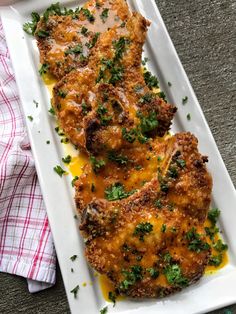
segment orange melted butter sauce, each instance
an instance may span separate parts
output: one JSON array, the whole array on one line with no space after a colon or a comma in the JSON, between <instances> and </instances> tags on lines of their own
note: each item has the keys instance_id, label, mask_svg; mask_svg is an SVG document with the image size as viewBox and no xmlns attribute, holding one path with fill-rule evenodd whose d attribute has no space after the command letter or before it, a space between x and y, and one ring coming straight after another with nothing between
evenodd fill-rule
<instances>
[{"instance_id":1,"label":"orange melted butter sauce","mask_svg":"<svg viewBox=\"0 0 236 314\"><path fill-rule=\"evenodd\" d=\"M218 266L214 266L208 265L205 270L205 274L207 275L211 275L215 273L226 266L228 264L229 260L228 254L227 251L223 251L222 254L222 261L220 265ZM218 255L218 252L214 249L213 245L213 241L208 237L207 236L207 241L208 243L211 247L212 251L212 255ZM219 241L221 238L218 232L214 237L215 243L218 239ZM210 227L211 225L211 223L208 219L205 223L204 227Z\"/></svg>"},{"instance_id":2,"label":"orange melted butter sauce","mask_svg":"<svg viewBox=\"0 0 236 314\"><path fill-rule=\"evenodd\" d=\"M136 183L142 181L149 181L155 172L160 163L158 165L157 156L152 156L152 153L148 153L150 159L147 165L143 165L145 170L140 169L139 171L132 171L127 183L124 182L125 187L128 189L138 188ZM88 156L80 152L74 148L72 144L68 143L69 144L63 144L65 151L65 156L70 155L72 159L69 165L64 165L68 170L73 177L77 176L81 176L83 173L83 169L89 162ZM115 290L113 283L104 275L98 275L98 279L103 297L106 301L111 302L108 296L110 292ZM86 177L88 184L94 183L96 187L96 197L100 197L104 196L104 189L105 187L100 177L94 174L95 173L90 173L90 177ZM226 266L229 260L228 255L226 250L222 254L222 263L218 266L207 266L205 270L205 275L210 275L215 273L221 269ZM42 78L47 88L52 96L53 87L57 81L52 75L48 74L43 74ZM213 243L211 239L207 236L207 241L212 248L212 255L217 255L217 251L213 247ZM161 162L163 167L165 168L169 167L164 158L163 158ZM211 222L208 219L203 227L211 227ZM164 281L163 284L166 280L165 275L160 275L159 280ZM216 241L220 238L219 233L214 236L214 240ZM117 296L117 301L125 299L121 296ZM123 174L122 174L116 178L119 180ZM155 89L154 92L159 92L159 89ZM166 138L171 136L172 135L167 135ZM86 286L85 282L83 286Z\"/></svg>"}]
</instances>

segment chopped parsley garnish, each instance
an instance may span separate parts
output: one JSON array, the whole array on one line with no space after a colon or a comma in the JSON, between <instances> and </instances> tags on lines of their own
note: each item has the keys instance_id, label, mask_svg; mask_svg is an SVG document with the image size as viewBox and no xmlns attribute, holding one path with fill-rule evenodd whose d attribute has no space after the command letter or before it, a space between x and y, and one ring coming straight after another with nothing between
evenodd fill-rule
<instances>
[{"instance_id":1,"label":"chopped parsley garnish","mask_svg":"<svg viewBox=\"0 0 236 314\"><path fill-rule=\"evenodd\" d=\"M41 29L42 30L38 30L36 34L38 36L42 38L48 37L49 36L49 32L45 30Z\"/></svg>"},{"instance_id":2,"label":"chopped parsley garnish","mask_svg":"<svg viewBox=\"0 0 236 314\"><path fill-rule=\"evenodd\" d=\"M159 199L154 202L156 203L154 203L157 208L160 209L164 206L163 205L160 199Z\"/></svg>"},{"instance_id":3,"label":"chopped parsley garnish","mask_svg":"<svg viewBox=\"0 0 236 314\"><path fill-rule=\"evenodd\" d=\"M124 188L123 184L122 184L118 182L106 188L105 192L105 196L107 200L111 201L120 200L128 197L136 192L136 190L133 190L129 192L126 192Z\"/></svg>"},{"instance_id":4,"label":"chopped parsley garnish","mask_svg":"<svg viewBox=\"0 0 236 314\"><path fill-rule=\"evenodd\" d=\"M77 298L77 295L80 287L79 286L78 284L77 286L70 291L70 293L73 293L74 294L74 298Z\"/></svg>"},{"instance_id":5,"label":"chopped parsley garnish","mask_svg":"<svg viewBox=\"0 0 236 314\"><path fill-rule=\"evenodd\" d=\"M125 156L121 154L119 154L114 151L110 151L108 154L108 159L114 162L115 162L120 165L127 165L128 161L129 161L128 157Z\"/></svg>"},{"instance_id":6,"label":"chopped parsley garnish","mask_svg":"<svg viewBox=\"0 0 236 314\"><path fill-rule=\"evenodd\" d=\"M62 167L58 165L54 167L53 169L61 178L65 173L66 175L66 171L62 169Z\"/></svg>"},{"instance_id":7,"label":"chopped parsley garnish","mask_svg":"<svg viewBox=\"0 0 236 314\"><path fill-rule=\"evenodd\" d=\"M164 100L166 103L167 101L166 94L162 91L158 93L158 96Z\"/></svg>"},{"instance_id":8,"label":"chopped parsley garnish","mask_svg":"<svg viewBox=\"0 0 236 314\"><path fill-rule=\"evenodd\" d=\"M109 83L113 85L117 82L122 80L123 76L124 70L123 66L113 66L110 70L111 76L109 82Z\"/></svg>"},{"instance_id":9,"label":"chopped parsley garnish","mask_svg":"<svg viewBox=\"0 0 236 314\"><path fill-rule=\"evenodd\" d=\"M101 3L98 1L96 1L96 8L99 9L101 7Z\"/></svg>"},{"instance_id":10,"label":"chopped parsley garnish","mask_svg":"<svg viewBox=\"0 0 236 314\"><path fill-rule=\"evenodd\" d=\"M94 47L100 35L100 32L96 32L91 41L87 43L86 42L86 46L90 49Z\"/></svg>"},{"instance_id":11,"label":"chopped parsley garnish","mask_svg":"<svg viewBox=\"0 0 236 314\"><path fill-rule=\"evenodd\" d=\"M219 239L214 245L213 243L213 247L216 251L221 252L226 251L228 249L228 245L223 243L221 239Z\"/></svg>"},{"instance_id":12,"label":"chopped parsley garnish","mask_svg":"<svg viewBox=\"0 0 236 314\"><path fill-rule=\"evenodd\" d=\"M71 182L72 187L74 187L75 183L78 179L80 177L76 176L75 176Z\"/></svg>"},{"instance_id":13,"label":"chopped parsley garnish","mask_svg":"<svg viewBox=\"0 0 236 314\"><path fill-rule=\"evenodd\" d=\"M46 74L49 69L49 65L45 63L43 64L42 64L39 70L39 74L42 76L44 74Z\"/></svg>"},{"instance_id":14,"label":"chopped parsley garnish","mask_svg":"<svg viewBox=\"0 0 236 314\"><path fill-rule=\"evenodd\" d=\"M50 141L48 140L47 139L46 144L50 144Z\"/></svg>"},{"instance_id":15,"label":"chopped parsley garnish","mask_svg":"<svg viewBox=\"0 0 236 314\"><path fill-rule=\"evenodd\" d=\"M149 88L159 88L159 83L157 77L153 75L152 74L150 71L145 71L143 75L144 77L144 79L146 83Z\"/></svg>"},{"instance_id":16,"label":"chopped parsley garnish","mask_svg":"<svg viewBox=\"0 0 236 314\"><path fill-rule=\"evenodd\" d=\"M142 280L143 276L142 271L143 273L143 270L141 266L137 265L130 267L130 270L123 270L122 273L123 274L125 278L120 284L119 288L121 291L125 291L127 290L137 282L141 280Z\"/></svg>"},{"instance_id":17,"label":"chopped parsley garnish","mask_svg":"<svg viewBox=\"0 0 236 314\"><path fill-rule=\"evenodd\" d=\"M169 263L171 263L172 259L172 257L170 253L168 252L164 254L163 258L164 262Z\"/></svg>"},{"instance_id":18,"label":"chopped parsley garnish","mask_svg":"<svg viewBox=\"0 0 236 314\"><path fill-rule=\"evenodd\" d=\"M183 169L186 165L186 164L185 160L181 159L177 159L176 162L179 167Z\"/></svg>"},{"instance_id":19,"label":"chopped parsley garnish","mask_svg":"<svg viewBox=\"0 0 236 314\"><path fill-rule=\"evenodd\" d=\"M67 96L67 92L62 90L58 90L57 93L58 96L62 98L65 98Z\"/></svg>"},{"instance_id":20,"label":"chopped parsley garnish","mask_svg":"<svg viewBox=\"0 0 236 314\"><path fill-rule=\"evenodd\" d=\"M195 252L199 253L202 251L208 250L210 247L208 243L201 240L200 234L196 233L196 228L192 228L191 230L186 233L186 238L189 242L188 249Z\"/></svg>"},{"instance_id":21,"label":"chopped parsley garnish","mask_svg":"<svg viewBox=\"0 0 236 314\"><path fill-rule=\"evenodd\" d=\"M49 16L54 15L60 15L58 16L62 15L62 14L59 2L58 2L54 4L53 3L50 7L49 6L46 10L43 15L43 18L46 23L47 21L49 17Z\"/></svg>"},{"instance_id":22,"label":"chopped parsley garnish","mask_svg":"<svg viewBox=\"0 0 236 314\"><path fill-rule=\"evenodd\" d=\"M102 15L101 13L100 18L102 19L103 23L105 23L107 18L108 18L109 9L107 8L106 8L102 11Z\"/></svg>"},{"instance_id":23,"label":"chopped parsley garnish","mask_svg":"<svg viewBox=\"0 0 236 314\"><path fill-rule=\"evenodd\" d=\"M113 41L113 46L115 49L115 56L114 61L116 61L122 58L126 48L126 45L130 43L130 41L124 37L120 37L119 40L115 41Z\"/></svg>"},{"instance_id":24,"label":"chopped parsley garnish","mask_svg":"<svg viewBox=\"0 0 236 314\"><path fill-rule=\"evenodd\" d=\"M138 118L139 116L140 122L140 129L142 133L144 135L152 131L157 128L159 123L158 122L156 112L152 111L154 112L149 113L149 115L145 117L141 113L137 113Z\"/></svg>"},{"instance_id":25,"label":"chopped parsley garnish","mask_svg":"<svg viewBox=\"0 0 236 314\"><path fill-rule=\"evenodd\" d=\"M142 61L142 65L145 66L149 60L146 56Z\"/></svg>"},{"instance_id":26,"label":"chopped parsley garnish","mask_svg":"<svg viewBox=\"0 0 236 314\"><path fill-rule=\"evenodd\" d=\"M50 114L55 115L55 110L52 106L48 111Z\"/></svg>"},{"instance_id":27,"label":"chopped parsley garnish","mask_svg":"<svg viewBox=\"0 0 236 314\"><path fill-rule=\"evenodd\" d=\"M71 15L73 19L74 18L78 17L78 15L80 10L81 9L77 8L74 10L65 8L61 8L59 2L52 4L51 6L47 8L45 12L43 14L43 21L47 23L49 16L55 15L62 16L66 16Z\"/></svg>"},{"instance_id":28,"label":"chopped parsley garnish","mask_svg":"<svg viewBox=\"0 0 236 314\"><path fill-rule=\"evenodd\" d=\"M94 22L95 21L95 17L94 16L90 11L89 9L82 8L81 11L85 17L86 17L89 22Z\"/></svg>"},{"instance_id":29,"label":"chopped parsley garnish","mask_svg":"<svg viewBox=\"0 0 236 314\"><path fill-rule=\"evenodd\" d=\"M186 104L188 100L188 97L186 95L182 100L182 104Z\"/></svg>"},{"instance_id":30,"label":"chopped parsley garnish","mask_svg":"<svg viewBox=\"0 0 236 314\"><path fill-rule=\"evenodd\" d=\"M186 117L188 118L186 119L190 121L191 120L191 116L189 112Z\"/></svg>"},{"instance_id":31,"label":"chopped parsley garnish","mask_svg":"<svg viewBox=\"0 0 236 314\"><path fill-rule=\"evenodd\" d=\"M168 176L174 179L178 178L178 171L176 167L174 166L170 166L167 172Z\"/></svg>"},{"instance_id":32,"label":"chopped parsley garnish","mask_svg":"<svg viewBox=\"0 0 236 314\"><path fill-rule=\"evenodd\" d=\"M142 96L139 100L139 101L141 104L148 103L149 103L153 100L154 94L150 92L148 92Z\"/></svg>"},{"instance_id":33,"label":"chopped parsley garnish","mask_svg":"<svg viewBox=\"0 0 236 314\"><path fill-rule=\"evenodd\" d=\"M38 108L38 104L40 104L35 100L33 100L34 105L35 103L36 108Z\"/></svg>"},{"instance_id":34,"label":"chopped parsley garnish","mask_svg":"<svg viewBox=\"0 0 236 314\"><path fill-rule=\"evenodd\" d=\"M209 227L205 227L205 231L207 236L209 236L209 238L213 241L215 235L219 232L219 228L218 228L214 226L210 228Z\"/></svg>"},{"instance_id":35,"label":"chopped parsley garnish","mask_svg":"<svg viewBox=\"0 0 236 314\"><path fill-rule=\"evenodd\" d=\"M129 131L128 132L126 128L122 128L122 135L124 139L130 143L133 143L135 141L136 137L136 130L134 129L132 129Z\"/></svg>"},{"instance_id":36,"label":"chopped parsley garnish","mask_svg":"<svg viewBox=\"0 0 236 314\"><path fill-rule=\"evenodd\" d=\"M156 279L159 275L159 271L154 268L149 268L145 269L150 273L150 276L154 279Z\"/></svg>"},{"instance_id":37,"label":"chopped parsley garnish","mask_svg":"<svg viewBox=\"0 0 236 314\"><path fill-rule=\"evenodd\" d=\"M62 138L61 140L61 144L62 143L66 144L69 143L69 139L67 138Z\"/></svg>"},{"instance_id":38,"label":"chopped parsley garnish","mask_svg":"<svg viewBox=\"0 0 236 314\"><path fill-rule=\"evenodd\" d=\"M209 260L208 265L214 266L216 267L220 265L221 264L223 259L222 254L218 254L220 255L212 255Z\"/></svg>"},{"instance_id":39,"label":"chopped parsley garnish","mask_svg":"<svg viewBox=\"0 0 236 314\"><path fill-rule=\"evenodd\" d=\"M95 156L90 156L90 161L92 165L92 167L95 173L96 173L102 169L100 168L103 168L106 164L104 160L102 159L99 160L94 157Z\"/></svg>"},{"instance_id":40,"label":"chopped parsley garnish","mask_svg":"<svg viewBox=\"0 0 236 314\"><path fill-rule=\"evenodd\" d=\"M88 106L84 100L81 105L83 114L86 115L88 114Z\"/></svg>"},{"instance_id":41,"label":"chopped parsley garnish","mask_svg":"<svg viewBox=\"0 0 236 314\"><path fill-rule=\"evenodd\" d=\"M55 127L55 131L57 132L59 136L64 136L65 135L62 130L58 127Z\"/></svg>"},{"instance_id":42,"label":"chopped parsley garnish","mask_svg":"<svg viewBox=\"0 0 236 314\"><path fill-rule=\"evenodd\" d=\"M99 118L102 126L107 126L112 119L112 117L111 116L107 116L107 113L108 111L104 106L100 104L98 107L97 112Z\"/></svg>"},{"instance_id":43,"label":"chopped parsley garnish","mask_svg":"<svg viewBox=\"0 0 236 314\"><path fill-rule=\"evenodd\" d=\"M208 219L211 221L213 225L215 225L220 215L220 210L218 208L214 208L210 210L209 209L208 215Z\"/></svg>"},{"instance_id":44,"label":"chopped parsley garnish","mask_svg":"<svg viewBox=\"0 0 236 314\"><path fill-rule=\"evenodd\" d=\"M65 55L78 53L79 54L83 53L83 48L82 44L78 44L74 47L70 48L66 50L65 50L64 54L65 52Z\"/></svg>"},{"instance_id":45,"label":"chopped parsley garnish","mask_svg":"<svg viewBox=\"0 0 236 314\"><path fill-rule=\"evenodd\" d=\"M67 164L69 164L71 162L72 158L70 155L65 156L67 157L62 158L62 161Z\"/></svg>"},{"instance_id":46,"label":"chopped parsley garnish","mask_svg":"<svg viewBox=\"0 0 236 314\"><path fill-rule=\"evenodd\" d=\"M114 292L110 291L109 291L108 295L108 299L113 302L113 308L115 306L116 300L116 294Z\"/></svg>"},{"instance_id":47,"label":"chopped parsley garnish","mask_svg":"<svg viewBox=\"0 0 236 314\"><path fill-rule=\"evenodd\" d=\"M161 228L161 232L164 233L165 233L167 228L166 224L162 224Z\"/></svg>"},{"instance_id":48,"label":"chopped parsley garnish","mask_svg":"<svg viewBox=\"0 0 236 314\"><path fill-rule=\"evenodd\" d=\"M100 314L107 314L108 312L108 307L107 306L105 307L100 310Z\"/></svg>"},{"instance_id":49,"label":"chopped parsley garnish","mask_svg":"<svg viewBox=\"0 0 236 314\"><path fill-rule=\"evenodd\" d=\"M138 84L133 87L133 88L136 93L138 93L142 91L143 90L143 86Z\"/></svg>"},{"instance_id":50,"label":"chopped parsley garnish","mask_svg":"<svg viewBox=\"0 0 236 314\"><path fill-rule=\"evenodd\" d=\"M32 122L33 121L33 117L31 116L27 116L28 119L30 119L28 120Z\"/></svg>"},{"instance_id":51,"label":"chopped parsley garnish","mask_svg":"<svg viewBox=\"0 0 236 314\"><path fill-rule=\"evenodd\" d=\"M86 27L82 26L81 31L81 33L85 36L87 36L88 32L88 29Z\"/></svg>"},{"instance_id":52,"label":"chopped parsley garnish","mask_svg":"<svg viewBox=\"0 0 236 314\"><path fill-rule=\"evenodd\" d=\"M172 85L172 83L168 81L168 86L171 87Z\"/></svg>"},{"instance_id":53,"label":"chopped parsley garnish","mask_svg":"<svg viewBox=\"0 0 236 314\"><path fill-rule=\"evenodd\" d=\"M139 223L135 228L133 235L135 236L139 236L139 240L142 241L144 241L144 236L147 234L151 233L153 230L153 225L151 223L147 222L142 222L144 223Z\"/></svg>"},{"instance_id":54,"label":"chopped parsley garnish","mask_svg":"<svg viewBox=\"0 0 236 314\"><path fill-rule=\"evenodd\" d=\"M33 21L29 22L23 24L23 29L26 33L30 35L34 35L35 33L36 27L37 29L37 24L40 19L40 15L38 13L34 12L32 12L31 15L32 20Z\"/></svg>"},{"instance_id":55,"label":"chopped parsley garnish","mask_svg":"<svg viewBox=\"0 0 236 314\"><path fill-rule=\"evenodd\" d=\"M167 183L164 181L163 180L160 184L160 188L163 193L167 193L169 191L169 187L168 183Z\"/></svg>"},{"instance_id":56,"label":"chopped parsley garnish","mask_svg":"<svg viewBox=\"0 0 236 314\"><path fill-rule=\"evenodd\" d=\"M164 273L168 282L172 285L174 286L181 287L186 287L188 284L188 280L187 278L183 276L180 266L177 264L172 264L174 265L169 265L164 269Z\"/></svg>"},{"instance_id":57,"label":"chopped parsley garnish","mask_svg":"<svg viewBox=\"0 0 236 314\"><path fill-rule=\"evenodd\" d=\"M116 82L122 80L124 71L124 69L123 65L119 62L122 57L125 50L126 46L129 42L128 40L123 37L116 41L113 41L113 46L115 50L115 55L113 59L109 59L107 60L103 58L101 61L102 66L101 66L98 77L97 76L96 82L99 83L102 79L104 83L107 83L115 85Z\"/></svg>"},{"instance_id":58,"label":"chopped parsley garnish","mask_svg":"<svg viewBox=\"0 0 236 314\"><path fill-rule=\"evenodd\" d=\"M71 273L75 272L74 271L73 267L72 269L71 267Z\"/></svg>"},{"instance_id":59,"label":"chopped parsley garnish","mask_svg":"<svg viewBox=\"0 0 236 314\"><path fill-rule=\"evenodd\" d=\"M78 256L76 255L74 255L70 257L71 261L75 261L76 260Z\"/></svg>"}]
</instances>

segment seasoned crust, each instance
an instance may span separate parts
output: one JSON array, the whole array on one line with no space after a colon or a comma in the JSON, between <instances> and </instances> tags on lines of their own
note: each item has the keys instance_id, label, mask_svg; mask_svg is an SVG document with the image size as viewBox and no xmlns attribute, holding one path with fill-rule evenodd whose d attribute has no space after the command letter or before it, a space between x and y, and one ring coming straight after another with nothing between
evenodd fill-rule
<instances>
[{"instance_id":1,"label":"seasoned crust","mask_svg":"<svg viewBox=\"0 0 236 314\"><path fill-rule=\"evenodd\" d=\"M141 121L152 115L156 121L156 125L151 130L147 130L146 135L150 137L163 136L170 127L174 114L177 108L167 103L156 94L149 89L144 80L140 64L141 60L142 48L145 40L147 27L150 23L138 13L134 13L128 20L126 26L121 28L116 26L101 35L91 54L89 63L86 68L73 71L63 78L55 87L53 93L53 103L60 125L73 144L90 153L97 154L104 150L118 150L126 146L130 146L121 131L125 128L129 132L136 132Z\"/></svg>"},{"instance_id":2,"label":"seasoned crust","mask_svg":"<svg viewBox=\"0 0 236 314\"><path fill-rule=\"evenodd\" d=\"M75 182L76 194L76 202L81 221L80 230L86 242L85 254L90 264L101 274L106 274L114 284L118 293L137 298L152 297L163 297L197 281L202 275L209 259L210 248L206 246L204 226L210 202L212 180L205 167L206 157L200 155L197 148L197 139L189 133L182 133L162 138L170 127L176 108L163 100L146 85L141 68L141 57L147 29L150 23L138 13L130 15L126 2L121 0L112 1L100 0L101 8L96 8L95 1L90 1L85 5L95 17L95 23L88 22L82 11L75 15L63 16L54 15L49 17L47 21L41 19L36 30L36 35L40 52L41 63L49 65L49 71L62 80L54 87L52 103L61 126L72 143L91 155L92 161L98 159L99 171L90 162L84 167L82 176ZM119 183L132 196L116 201L105 200L106 189ZM99 16L103 9L108 7L113 18L104 24ZM132 141L124 137L124 130L136 138ZM50 35L42 38L38 33L42 29ZM104 159L107 163L106 167L101 166ZM84 33L83 26L89 29ZM114 20L114 14L120 18Z\"/></svg>"},{"instance_id":3,"label":"seasoned crust","mask_svg":"<svg viewBox=\"0 0 236 314\"><path fill-rule=\"evenodd\" d=\"M94 21L89 21L82 10L70 15L49 15L48 19L41 18L39 22L35 33L40 53L40 63L49 65L49 72L59 79L64 76L72 70L80 67L84 67L88 62L92 47L96 39L97 33L101 33L114 26L122 24L129 16L129 10L125 0L99 0L100 6L95 6L98 1L90 0L83 7L83 9L88 9L94 17ZM83 53L67 53L68 49L72 49L81 44L83 49ZM104 9L108 9L108 16L104 24L102 17L101 16ZM40 37L39 34L40 29L47 32L47 36ZM83 28L88 30L83 32Z\"/></svg>"},{"instance_id":4,"label":"seasoned crust","mask_svg":"<svg viewBox=\"0 0 236 314\"><path fill-rule=\"evenodd\" d=\"M204 164L206 160L197 150L197 139L189 133L181 133L174 136L172 141L167 140L170 149L168 158L160 168L158 177L154 177L134 194L123 200L110 202L104 199L95 197L87 204L83 211L80 229L86 241L86 256L91 266L99 272L108 276L120 293L133 297L160 297L179 290L185 286L197 281L202 275L209 259L210 249L207 247L199 251L189 250L190 240L187 235L192 229L200 236L201 242L205 242L204 224L210 204L210 198L212 187L212 180ZM180 270L185 282L170 283L166 274L167 267L174 267ZM142 267L142 272L137 281L129 285L129 289L124 289L124 282L134 266ZM148 223L152 225L151 233L143 233L143 240L134 234L137 226L143 223ZM150 268L156 269L159 273L158 278L152 278L149 273ZM166 254L171 255L171 262L166 260ZM178 167L178 175L173 171L174 167ZM75 185L81 187L79 181ZM163 184L169 187L164 189ZM80 195L84 190L80 190Z\"/></svg>"}]
</instances>

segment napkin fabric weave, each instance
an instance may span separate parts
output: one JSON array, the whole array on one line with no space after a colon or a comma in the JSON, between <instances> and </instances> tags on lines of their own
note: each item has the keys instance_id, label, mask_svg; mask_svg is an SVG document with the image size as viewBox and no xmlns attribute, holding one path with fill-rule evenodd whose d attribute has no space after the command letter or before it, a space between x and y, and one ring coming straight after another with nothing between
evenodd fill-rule
<instances>
[{"instance_id":1,"label":"napkin fabric weave","mask_svg":"<svg viewBox=\"0 0 236 314\"><path fill-rule=\"evenodd\" d=\"M51 233L39 185L28 138L16 84L1 22L0 20L0 271L22 276L28 279L28 285L30 292L35 292L43 289L55 283L55 279L56 257Z\"/></svg>"}]
</instances>

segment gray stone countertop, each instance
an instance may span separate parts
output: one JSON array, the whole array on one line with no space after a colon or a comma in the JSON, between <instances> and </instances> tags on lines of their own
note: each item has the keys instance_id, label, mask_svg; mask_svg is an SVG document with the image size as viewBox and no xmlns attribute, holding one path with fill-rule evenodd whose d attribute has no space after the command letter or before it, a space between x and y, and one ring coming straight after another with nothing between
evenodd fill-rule
<instances>
[{"instance_id":1,"label":"gray stone countertop","mask_svg":"<svg viewBox=\"0 0 236 314\"><path fill-rule=\"evenodd\" d=\"M236 50L236 1L230 0L158 0L157 3L177 51L204 112L206 118L233 182L236 184L236 79L235 62ZM25 279L7 274L0 273L0 313L51 313L70 313L60 273L58 266L56 285L52 288L34 295L29 294ZM226 308L213 312L217 314L228 314ZM236 305L227 307L232 313L236 313Z\"/></svg>"}]
</instances>

